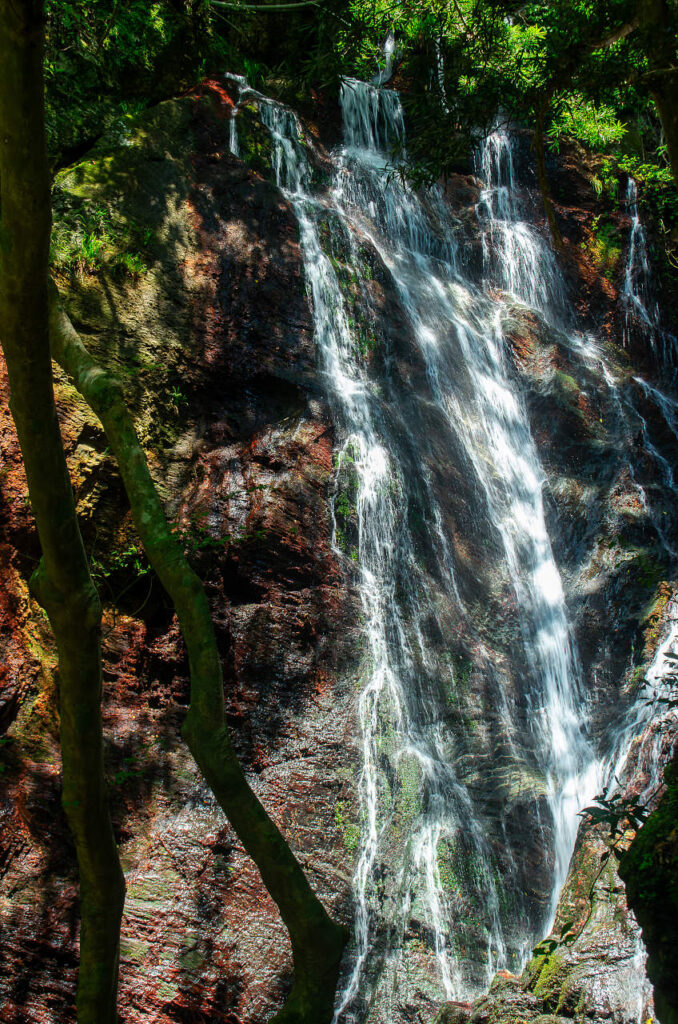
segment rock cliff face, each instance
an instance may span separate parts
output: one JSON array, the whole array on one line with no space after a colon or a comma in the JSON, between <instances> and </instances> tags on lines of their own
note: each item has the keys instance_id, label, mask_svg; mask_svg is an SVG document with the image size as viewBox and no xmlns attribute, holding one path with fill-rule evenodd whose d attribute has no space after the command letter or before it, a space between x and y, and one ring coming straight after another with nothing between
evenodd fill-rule
<instances>
[{"instance_id":1,"label":"rock cliff face","mask_svg":"<svg viewBox=\"0 0 678 1024\"><path fill-rule=\"evenodd\" d=\"M77 264L61 281L75 323L93 352L122 378L161 493L208 588L224 660L228 717L239 749L260 796L295 846L325 904L349 917L351 871L338 807L351 785L355 728L351 717L356 616L349 587L330 547L329 491L332 475L333 427L316 380L311 321L304 291L295 225L276 189L229 154L223 96L208 85L199 94L164 104L60 177L54 197L63 252L93 216L105 219L105 249L98 272ZM184 653L172 608L138 548L120 481L100 428L66 380L57 379L58 404L85 538L107 609L104 648L107 757L113 813L129 890L123 927L120 1006L125 1021L266 1020L285 987L291 967L286 935L257 875L201 781L178 735L189 693ZM24 491L16 443L7 412L3 432L3 690L3 789L0 1020L57 1022L72 1019L77 942L74 859L59 801L55 660L47 625L25 585L38 553ZM134 277L120 262L132 244L148 268Z\"/></svg>"},{"instance_id":2,"label":"rock cliff face","mask_svg":"<svg viewBox=\"0 0 678 1024\"><path fill-rule=\"evenodd\" d=\"M353 917L352 877L360 851L358 694L368 668L355 556L359 541L352 459L317 363L296 213L273 183L271 139L253 103L237 115L241 159L231 153L232 86L206 81L201 89L121 124L78 163L60 174L55 189L55 263L71 317L94 354L122 378L157 484L210 597L224 662L229 724L256 790L291 842L328 908L348 924ZM199 777L178 735L188 697L187 670L176 620L136 541L120 480L99 425L64 377L57 376L57 399L85 539L106 608L104 714L112 807L128 885L122 944L120 1012L124 1021L262 1023L280 1001L292 969L286 936L261 882ZM664 631L674 587L675 492L663 469L678 457L678 438L651 384L657 368L640 339L623 349L622 260L602 274L589 226L596 199L581 161L568 156L558 168L555 194L564 225L568 295L593 337L579 346L519 302L503 313L513 382L523 398L546 478L546 517L578 651L594 741L619 733ZM526 734L531 713L521 689L524 649L515 595L502 560L500 537L478 513L478 486L429 398L427 371L398 291L379 251L365 240L359 281L349 243L328 212L325 240L356 326L358 353L380 393L394 445L410 434L427 438L426 458L441 516L435 523L413 484L406 512L420 571L428 580L431 607L420 623L436 666L449 665L456 686L438 694L450 758L486 823L511 967L520 972L520 939L547 914L552 876L546 782L528 756L520 757L499 700L509 703ZM3 378L0 562L6 587L0 595L2 773L0 1022L54 1024L72 1018L77 946L76 880L73 853L60 807L56 660L46 621L28 593L27 581L38 555ZM581 1020L627 1024L652 1011L648 988L638 984L644 954L601 828L583 824L556 918L556 931L573 920L578 940L532 960L522 977L500 973L486 998L445 1008L440 1021L506 1024ZM409 909L388 997L375 979L385 965L378 955L370 982L376 995L363 1016L371 1022L433 1021L442 998L436 942L422 904L415 899ZM458 955L481 988L486 952L473 843L462 833L439 844L435 858L446 910L459 925ZM422 780L415 764L393 784L393 839L378 867L383 903L397 900L400 852L419 808ZM476 208L482 184L472 175L447 182L445 203L463 232L463 260L480 274L482 255ZM449 537L467 617L462 618L434 559L434 528ZM645 792L651 767L639 742L620 782L627 793ZM655 764L668 754L672 737L649 726ZM311 156L319 183L328 172L327 153L316 138ZM422 473L414 448L407 457L412 482ZM390 925L386 920L376 938L387 951ZM630 226L624 211L616 215L620 238ZM541 218L528 189L523 202Z\"/></svg>"}]
</instances>

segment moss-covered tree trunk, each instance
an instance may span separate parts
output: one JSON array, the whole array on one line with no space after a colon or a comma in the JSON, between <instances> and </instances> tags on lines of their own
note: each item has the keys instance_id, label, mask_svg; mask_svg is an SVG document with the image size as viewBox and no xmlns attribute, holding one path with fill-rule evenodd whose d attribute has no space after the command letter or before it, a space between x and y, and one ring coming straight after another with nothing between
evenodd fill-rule
<instances>
[{"instance_id":1,"label":"moss-covered tree trunk","mask_svg":"<svg viewBox=\"0 0 678 1024\"><path fill-rule=\"evenodd\" d=\"M656 1010L661 1024L678 1024L678 749L665 772L666 789L656 809L648 818L619 864L619 873L626 886L627 900L641 927L648 954L648 975L654 986Z\"/></svg>"},{"instance_id":2,"label":"moss-covered tree trunk","mask_svg":"<svg viewBox=\"0 0 678 1024\"><path fill-rule=\"evenodd\" d=\"M657 109L661 122L674 180L678 188L678 68L666 69L651 76L649 80L650 93Z\"/></svg>"},{"instance_id":3,"label":"moss-covered tree trunk","mask_svg":"<svg viewBox=\"0 0 678 1024\"><path fill-rule=\"evenodd\" d=\"M244 846L259 870L265 885L277 905L290 936L294 962L293 986L288 1001L274 1019L279 1024L327 1024L331 1019L341 957L345 941L344 929L332 921L312 890L294 854L247 782L231 741L225 719L222 668L209 607L203 585L186 560L182 545L171 531L118 382L92 359L61 306L55 288L52 294L50 333L53 356L73 379L75 385L100 420L118 464L138 532L148 558L175 606L189 658L191 689L190 707L182 733L199 767Z\"/></svg>"},{"instance_id":4,"label":"moss-covered tree trunk","mask_svg":"<svg viewBox=\"0 0 678 1024\"><path fill-rule=\"evenodd\" d=\"M678 16L675 3L671 4L668 0L639 0L638 8L641 43L649 63L649 71L641 78L655 104L661 123L674 179L678 187L678 37L677 28Z\"/></svg>"},{"instance_id":5,"label":"moss-covered tree trunk","mask_svg":"<svg viewBox=\"0 0 678 1024\"><path fill-rule=\"evenodd\" d=\"M552 240L556 249L560 251L563 246L562 236L557 222L556 215L550 193L546 165L544 130L545 115L550 101L550 96L538 108L536 112L534 139L538 182L548 225Z\"/></svg>"},{"instance_id":6,"label":"moss-covered tree trunk","mask_svg":"<svg viewBox=\"0 0 678 1024\"><path fill-rule=\"evenodd\" d=\"M81 924L77 1012L79 1024L115 1024L119 950L119 931L125 889L107 804L102 757L100 603L91 579L78 525L54 401L48 327L48 263L51 220L50 185L45 146L43 81L43 9L41 0L0 0L0 337L8 368L12 412L23 456L30 498L42 549L42 561L31 582L34 593L49 615L58 650L60 730L63 772L63 804L75 842L80 878Z\"/></svg>"}]
</instances>

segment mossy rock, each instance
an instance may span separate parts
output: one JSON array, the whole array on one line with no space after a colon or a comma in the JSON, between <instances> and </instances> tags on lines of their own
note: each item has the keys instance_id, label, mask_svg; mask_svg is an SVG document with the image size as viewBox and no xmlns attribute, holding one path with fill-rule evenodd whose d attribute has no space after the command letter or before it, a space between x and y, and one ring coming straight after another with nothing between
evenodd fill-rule
<instances>
[{"instance_id":1,"label":"mossy rock","mask_svg":"<svg viewBox=\"0 0 678 1024\"><path fill-rule=\"evenodd\" d=\"M570 401L576 400L579 395L581 389L576 380L570 375L562 371L556 371L554 375L554 388L564 397Z\"/></svg>"},{"instance_id":2,"label":"mossy rock","mask_svg":"<svg viewBox=\"0 0 678 1024\"><path fill-rule=\"evenodd\" d=\"M240 156L254 171L269 179L274 181L273 162L273 146L270 133L261 120L258 103L253 101L240 106L235 120Z\"/></svg>"},{"instance_id":3,"label":"mossy rock","mask_svg":"<svg viewBox=\"0 0 678 1024\"><path fill-rule=\"evenodd\" d=\"M546 1002L552 1003L557 1006L560 1001L560 994L567 977L568 969L562 957L556 952L535 958L533 969L530 973L533 980L532 987L536 995L540 997Z\"/></svg>"},{"instance_id":4,"label":"mossy rock","mask_svg":"<svg viewBox=\"0 0 678 1024\"><path fill-rule=\"evenodd\" d=\"M397 778L398 782L395 800L395 810L400 826L404 829L413 823L421 812L421 805L423 772L420 760L414 755L404 754L398 759L397 770Z\"/></svg>"},{"instance_id":5,"label":"mossy rock","mask_svg":"<svg viewBox=\"0 0 678 1024\"><path fill-rule=\"evenodd\" d=\"M442 1006L440 1011L435 1019L434 1024L468 1024L470 1017L470 1009L453 1003L447 1003Z\"/></svg>"}]
</instances>

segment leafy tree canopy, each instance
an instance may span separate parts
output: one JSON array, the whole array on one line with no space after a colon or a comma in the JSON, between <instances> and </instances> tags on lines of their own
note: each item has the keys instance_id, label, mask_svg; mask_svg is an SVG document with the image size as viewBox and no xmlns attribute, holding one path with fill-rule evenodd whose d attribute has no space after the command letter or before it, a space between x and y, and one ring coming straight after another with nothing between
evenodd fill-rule
<instances>
[{"instance_id":1,"label":"leafy tree canopy","mask_svg":"<svg viewBox=\"0 0 678 1024\"><path fill-rule=\"evenodd\" d=\"M641 194L669 234L678 220L678 194L674 182L678 160L678 105L670 97L678 93L678 0L556 0L529 4L514 0L308 0L162 0L151 5L144 0L88 0L47 0L47 115L49 142L54 162L65 159L119 113L144 105L191 85L202 73L235 70L299 106L320 94L335 95L342 74L371 78L384 64L383 47L388 34L394 35L397 55L395 84L402 89L408 120L408 149L421 180L465 166L477 135L501 118L533 128L541 117L545 143L553 152L573 140L604 156L608 166L596 179L612 202L619 170L633 174L642 186Z\"/></svg>"}]
</instances>

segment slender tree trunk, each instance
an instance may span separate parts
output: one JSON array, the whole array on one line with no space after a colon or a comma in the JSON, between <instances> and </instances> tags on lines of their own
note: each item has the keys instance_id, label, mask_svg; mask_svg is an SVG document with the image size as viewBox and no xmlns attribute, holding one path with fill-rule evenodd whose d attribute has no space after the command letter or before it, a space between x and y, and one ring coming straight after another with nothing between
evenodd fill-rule
<instances>
[{"instance_id":1,"label":"slender tree trunk","mask_svg":"<svg viewBox=\"0 0 678 1024\"><path fill-rule=\"evenodd\" d=\"M331 920L315 894L290 848L248 784L232 744L225 721L222 670L210 610L202 584L186 560L182 546L169 527L118 381L93 360L61 307L55 289L52 294L50 329L52 355L73 378L75 385L100 420L118 464L138 532L150 562L174 603L188 652L191 683L191 704L182 733L199 767L244 846L256 864L290 934L294 961L294 979L291 994L274 1021L298 1024L325 1024L331 1020L340 962L345 940L345 930Z\"/></svg>"},{"instance_id":2,"label":"slender tree trunk","mask_svg":"<svg viewBox=\"0 0 678 1024\"><path fill-rule=\"evenodd\" d=\"M41 0L0 0L0 334L10 380L11 408L18 435L43 556L30 584L49 617L58 649L63 790L62 801L74 837L80 875L81 925L77 1017L80 1024L115 1024L119 950L119 931L125 889L107 804L103 769L101 703L100 601L91 580L78 524L54 402L48 328L48 259L51 222L50 185L45 146L43 78L43 8Z\"/></svg>"},{"instance_id":3,"label":"slender tree trunk","mask_svg":"<svg viewBox=\"0 0 678 1024\"><path fill-rule=\"evenodd\" d=\"M641 43L649 63L649 71L641 78L655 104L661 123L673 176L678 187L678 44L676 38L676 19L667 0L638 0Z\"/></svg>"},{"instance_id":4,"label":"slender tree trunk","mask_svg":"<svg viewBox=\"0 0 678 1024\"><path fill-rule=\"evenodd\" d=\"M678 188L678 67L664 70L649 76L649 91L657 109L667 147L667 151L675 184Z\"/></svg>"},{"instance_id":5,"label":"slender tree trunk","mask_svg":"<svg viewBox=\"0 0 678 1024\"><path fill-rule=\"evenodd\" d=\"M550 232L556 250L562 250L563 243L550 193L546 169L544 131L544 124L545 114L548 107L548 100L537 109L534 138L538 183Z\"/></svg>"},{"instance_id":6,"label":"slender tree trunk","mask_svg":"<svg viewBox=\"0 0 678 1024\"><path fill-rule=\"evenodd\" d=\"M626 886L626 898L642 929L643 940L648 953L647 973L654 986L655 1007L662 1024L678 1024L678 748L675 748L672 761L665 770L666 788L657 807L645 821L619 864L619 873Z\"/></svg>"}]
</instances>

